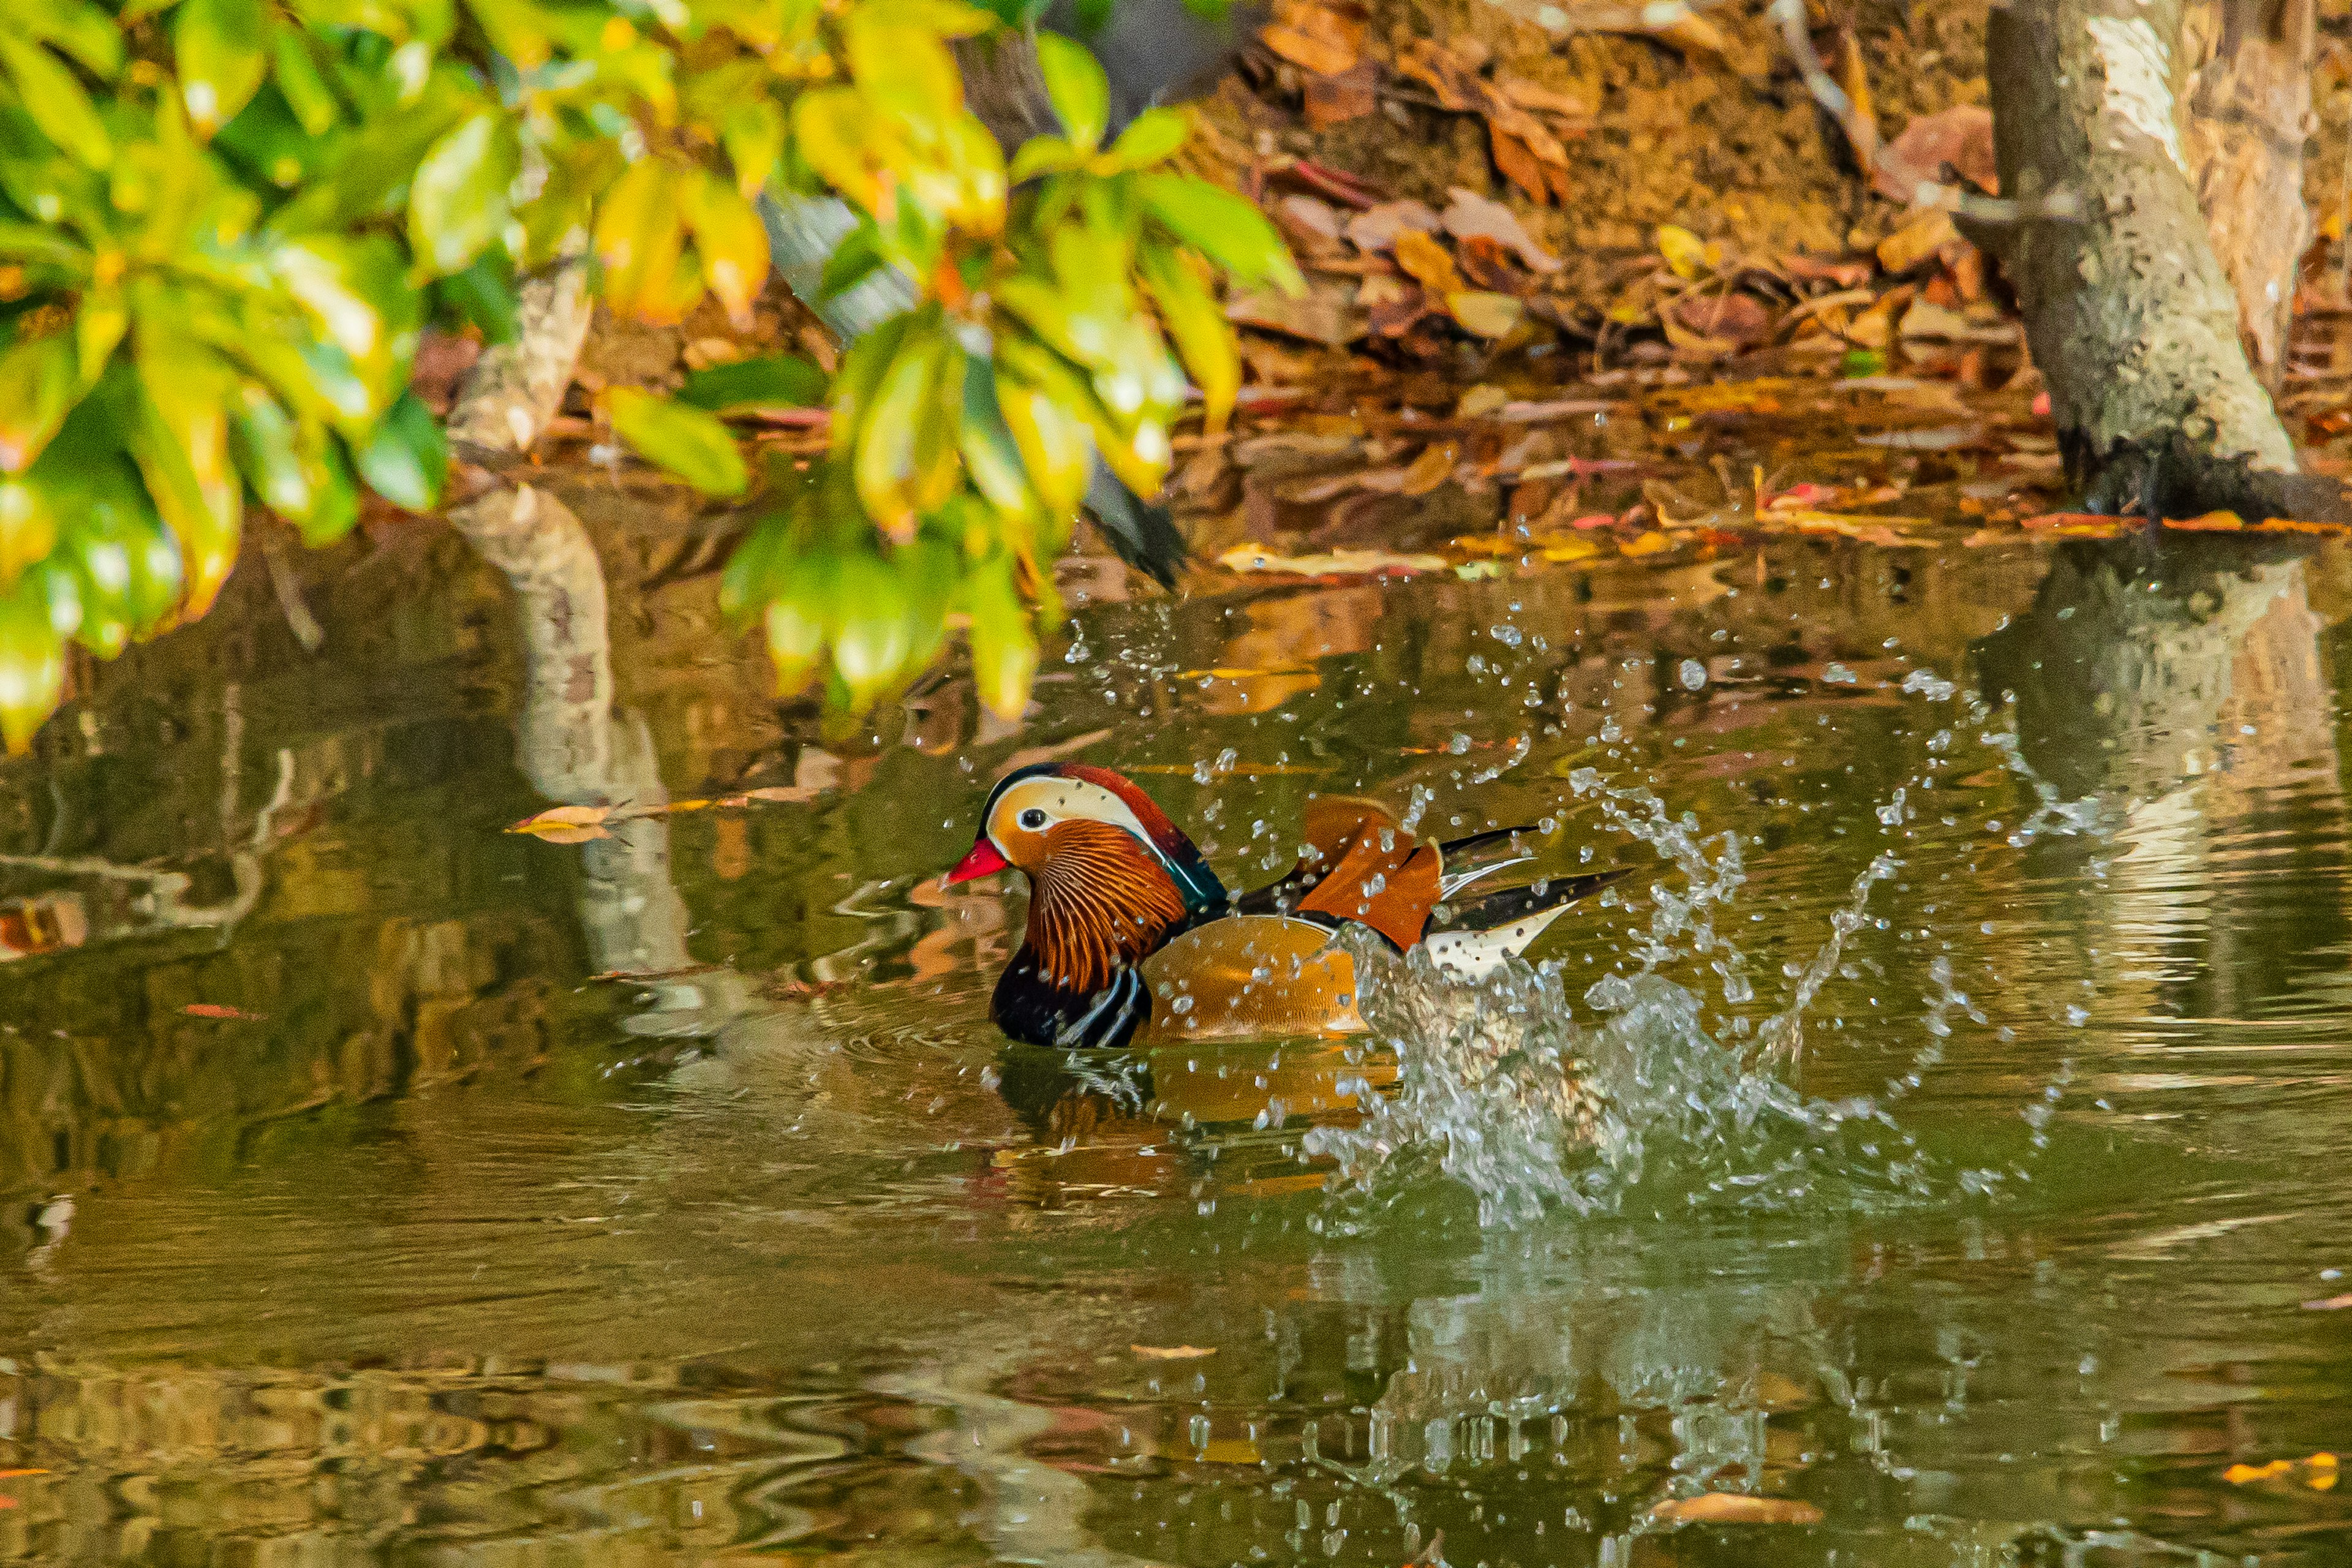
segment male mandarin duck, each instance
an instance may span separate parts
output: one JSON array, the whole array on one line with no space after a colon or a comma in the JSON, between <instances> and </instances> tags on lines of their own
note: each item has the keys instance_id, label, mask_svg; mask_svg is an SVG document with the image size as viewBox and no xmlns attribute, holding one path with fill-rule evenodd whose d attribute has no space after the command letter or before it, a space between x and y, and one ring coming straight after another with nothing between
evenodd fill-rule
<instances>
[{"instance_id":1,"label":"male mandarin duck","mask_svg":"<svg viewBox=\"0 0 2352 1568\"><path fill-rule=\"evenodd\" d=\"M1423 946L1443 971L1475 979L1527 948L1570 903L1626 873L1599 872L1486 895L1439 927L1438 905L1473 880L1533 858L1517 851L1511 828L1444 843L1416 840L1383 805L1331 795L1309 803L1302 827L1307 847L1297 868L1276 883L1231 897L1197 848L1143 792L1114 771L1079 764L1041 763L1008 773L987 797L974 847L945 877L950 886L1013 867L1026 874L1033 892L1024 940L994 991L991 1016L1009 1037L1035 1046L1084 1047L1352 1034L1367 1028L1357 1009L1355 963L1332 939L1345 924L1366 926L1399 952ZM1446 863L1499 847L1507 858L1449 874Z\"/></svg>"}]
</instances>

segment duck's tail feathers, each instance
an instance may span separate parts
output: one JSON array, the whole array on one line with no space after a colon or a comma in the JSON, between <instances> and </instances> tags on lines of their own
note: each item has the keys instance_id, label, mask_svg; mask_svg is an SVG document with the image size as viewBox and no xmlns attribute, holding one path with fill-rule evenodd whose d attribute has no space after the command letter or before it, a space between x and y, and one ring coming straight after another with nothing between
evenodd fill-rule
<instances>
[{"instance_id":1,"label":"duck's tail feathers","mask_svg":"<svg viewBox=\"0 0 2352 1568\"><path fill-rule=\"evenodd\" d=\"M1442 973L1454 979L1473 982L1485 979L1507 958L1519 956L1570 904L1632 874L1630 868L1616 869L1546 881L1490 895L1457 910L1450 927L1424 937L1423 944Z\"/></svg>"},{"instance_id":2,"label":"duck's tail feathers","mask_svg":"<svg viewBox=\"0 0 2352 1568\"><path fill-rule=\"evenodd\" d=\"M1492 829L1439 844L1444 867L1441 897L1450 900L1466 886L1537 858L1534 849L1526 847L1532 841L1540 843L1541 830L1530 826Z\"/></svg>"}]
</instances>

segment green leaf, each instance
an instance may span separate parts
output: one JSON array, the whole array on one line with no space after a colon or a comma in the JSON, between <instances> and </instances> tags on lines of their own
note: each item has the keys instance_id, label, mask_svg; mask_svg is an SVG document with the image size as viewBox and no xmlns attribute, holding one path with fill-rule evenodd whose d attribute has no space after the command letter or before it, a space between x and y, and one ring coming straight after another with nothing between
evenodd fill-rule
<instances>
[{"instance_id":1,"label":"green leaf","mask_svg":"<svg viewBox=\"0 0 2352 1568\"><path fill-rule=\"evenodd\" d=\"M964 584L961 597L970 623L969 633L976 691L983 704L999 718L1016 721L1025 710L1039 659L1031 611L1015 588L1013 559L1001 555L979 566Z\"/></svg>"},{"instance_id":2,"label":"green leaf","mask_svg":"<svg viewBox=\"0 0 2352 1568\"><path fill-rule=\"evenodd\" d=\"M37 224L0 221L0 258L54 268L78 278L88 274L93 258L89 249L75 242L71 235Z\"/></svg>"},{"instance_id":3,"label":"green leaf","mask_svg":"<svg viewBox=\"0 0 2352 1568\"><path fill-rule=\"evenodd\" d=\"M1063 136L1041 134L1027 139L1015 153L1009 168L1008 178L1016 185L1034 179L1069 172L1084 166L1087 155Z\"/></svg>"},{"instance_id":4,"label":"green leaf","mask_svg":"<svg viewBox=\"0 0 2352 1568\"><path fill-rule=\"evenodd\" d=\"M1003 361L1006 340L999 338L995 391L1000 412L1021 453L1030 482L1052 516L1066 519L1076 514L1089 480L1094 442L1089 426L1081 416L1035 384L1017 374Z\"/></svg>"},{"instance_id":5,"label":"green leaf","mask_svg":"<svg viewBox=\"0 0 2352 1568\"><path fill-rule=\"evenodd\" d=\"M722 145L734 172L738 189L747 197L755 196L766 186L782 159L788 131L782 111L772 99L761 97L730 106L726 113L721 132Z\"/></svg>"},{"instance_id":6,"label":"green leaf","mask_svg":"<svg viewBox=\"0 0 2352 1568\"><path fill-rule=\"evenodd\" d=\"M1100 64L1084 45L1062 35L1042 30L1034 35L1038 63L1048 99L1071 143L1090 152L1098 147L1108 127L1109 110L1108 82Z\"/></svg>"},{"instance_id":7,"label":"green leaf","mask_svg":"<svg viewBox=\"0 0 2352 1568\"><path fill-rule=\"evenodd\" d=\"M123 290L118 284L93 287L84 291L75 313L76 356L79 369L78 389L89 392L105 373L129 326L129 310Z\"/></svg>"},{"instance_id":8,"label":"green leaf","mask_svg":"<svg viewBox=\"0 0 2352 1568\"><path fill-rule=\"evenodd\" d=\"M405 392L379 423L370 438L354 454L360 474L373 491L409 511L427 511L438 504L449 464L446 439L441 426L414 392Z\"/></svg>"},{"instance_id":9,"label":"green leaf","mask_svg":"<svg viewBox=\"0 0 2352 1568\"><path fill-rule=\"evenodd\" d=\"M859 550L840 561L834 601L836 605L833 639L835 667L847 688L852 711L864 712L907 673L914 649L906 594L896 571L877 553Z\"/></svg>"},{"instance_id":10,"label":"green leaf","mask_svg":"<svg viewBox=\"0 0 2352 1568\"><path fill-rule=\"evenodd\" d=\"M438 300L480 330L486 343L495 345L514 342L520 332L520 300L512 259L501 248L486 251L466 268L437 280L435 286Z\"/></svg>"},{"instance_id":11,"label":"green leaf","mask_svg":"<svg viewBox=\"0 0 2352 1568\"><path fill-rule=\"evenodd\" d=\"M278 402L260 387L247 384L232 405L233 452L244 477L263 503L284 519L298 520L309 513L315 500L312 476L302 458L297 424Z\"/></svg>"},{"instance_id":12,"label":"green leaf","mask_svg":"<svg viewBox=\"0 0 2352 1568\"><path fill-rule=\"evenodd\" d=\"M606 393L606 410L614 430L642 457L709 495L740 496L749 486L749 474L734 437L714 415L634 389L616 387Z\"/></svg>"},{"instance_id":13,"label":"green leaf","mask_svg":"<svg viewBox=\"0 0 2352 1568\"><path fill-rule=\"evenodd\" d=\"M63 649L42 584L24 579L0 598L0 733L10 753L22 754L62 698L66 673Z\"/></svg>"},{"instance_id":14,"label":"green leaf","mask_svg":"<svg viewBox=\"0 0 2352 1568\"><path fill-rule=\"evenodd\" d=\"M265 49L272 24L261 0L184 0L174 19L173 37L182 95L190 121L200 137L207 138L239 113L261 83L268 64Z\"/></svg>"},{"instance_id":15,"label":"green leaf","mask_svg":"<svg viewBox=\"0 0 2352 1568\"><path fill-rule=\"evenodd\" d=\"M603 291L607 301L620 314L644 316L656 314L675 290L674 279L683 255L684 238L678 200L681 168L650 154L629 165L607 192L596 217L595 246L604 268Z\"/></svg>"},{"instance_id":16,"label":"green leaf","mask_svg":"<svg viewBox=\"0 0 2352 1568\"><path fill-rule=\"evenodd\" d=\"M960 446L967 472L982 496L1001 513L1010 517L1026 517L1037 504L1024 468L1021 453L998 405L992 362L974 357L965 365Z\"/></svg>"},{"instance_id":17,"label":"green leaf","mask_svg":"<svg viewBox=\"0 0 2352 1568\"><path fill-rule=\"evenodd\" d=\"M57 543L58 517L48 487L27 476L13 475L0 479L0 589L14 582L22 572L51 552Z\"/></svg>"},{"instance_id":18,"label":"green leaf","mask_svg":"<svg viewBox=\"0 0 2352 1568\"><path fill-rule=\"evenodd\" d=\"M953 59L937 34L922 27L878 18L883 7L866 5L850 9L845 33L849 68L860 93L874 104L919 123L939 123L960 110L963 102L961 79Z\"/></svg>"},{"instance_id":19,"label":"green leaf","mask_svg":"<svg viewBox=\"0 0 2352 1568\"><path fill-rule=\"evenodd\" d=\"M819 282L817 302L827 301L846 292L887 263L877 227L870 220L863 222L845 235L826 260Z\"/></svg>"},{"instance_id":20,"label":"green leaf","mask_svg":"<svg viewBox=\"0 0 2352 1568\"><path fill-rule=\"evenodd\" d=\"M1182 256L1154 244L1144 248L1139 259L1143 280L1170 334L1203 395L1205 429L1213 434L1224 428L1238 393L1242 373L1234 332L1209 288Z\"/></svg>"},{"instance_id":21,"label":"green leaf","mask_svg":"<svg viewBox=\"0 0 2352 1568\"><path fill-rule=\"evenodd\" d=\"M502 113L485 111L469 117L436 142L418 167L410 189L408 228L411 245L422 264L434 274L445 276L463 269L500 235L509 218L509 192L520 166L520 151L511 122Z\"/></svg>"},{"instance_id":22,"label":"green leaf","mask_svg":"<svg viewBox=\"0 0 2352 1568\"><path fill-rule=\"evenodd\" d=\"M273 40L273 78L294 115L308 135L323 136L341 118L341 105L314 58L309 34L300 26L277 28Z\"/></svg>"},{"instance_id":23,"label":"green leaf","mask_svg":"<svg viewBox=\"0 0 2352 1568\"><path fill-rule=\"evenodd\" d=\"M13 79L25 110L51 143L86 165L102 169L113 161L113 145L95 108L72 71L43 47L12 33L0 30L0 64Z\"/></svg>"},{"instance_id":24,"label":"green leaf","mask_svg":"<svg viewBox=\"0 0 2352 1568\"><path fill-rule=\"evenodd\" d=\"M1304 293L1304 282L1296 264L1276 231L1256 206L1241 196L1198 179L1174 174L1140 175L1136 188L1148 212L1180 241L1193 247L1239 282L1269 284L1295 296Z\"/></svg>"},{"instance_id":25,"label":"green leaf","mask_svg":"<svg viewBox=\"0 0 2352 1568\"><path fill-rule=\"evenodd\" d=\"M814 363L795 356L781 354L734 362L688 373L678 396L679 402L716 414L741 410L775 407L820 406L826 401L829 380Z\"/></svg>"},{"instance_id":26,"label":"green leaf","mask_svg":"<svg viewBox=\"0 0 2352 1568\"><path fill-rule=\"evenodd\" d=\"M77 358L73 339L60 332L45 338L20 341L0 353L0 473L23 473L39 456L72 408L77 386Z\"/></svg>"},{"instance_id":27,"label":"green leaf","mask_svg":"<svg viewBox=\"0 0 2352 1568\"><path fill-rule=\"evenodd\" d=\"M423 314L423 301L409 282L397 244L386 235L359 237L317 236L277 246L268 257L273 272L309 314L326 342L341 350L369 391L371 411L388 406L406 378Z\"/></svg>"},{"instance_id":28,"label":"green leaf","mask_svg":"<svg viewBox=\"0 0 2352 1568\"><path fill-rule=\"evenodd\" d=\"M36 37L63 51L100 79L111 82L123 68L125 54L121 26L102 9L83 0L45 0L31 15L19 20Z\"/></svg>"},{"instance_id":29,"label":"green leaf","mask_svg":"<svg viewBox=\"0 0 2352 1568\"><path fill-rule=\"evenodd\" d=\"M855 435L854 476L857 496L868 517L894 538L910 537L922 504L927 426L939 421L933 390L942 358L951 348L943 333L927 331L909 337L880 379L870 405L854 432L843 432L836 439Z\"/></svg>"},{"instance_id":30,"label":"green leaf","mask_svg":"<svg viewBox=\"0 0 2352 1568\"><path fill-rule=\"evenodd\" d=\"M833 581L838 571L829 556L803 561L800 569L768 605L761 619L781 698L791 698L805 690L818 671L830 633Z\"/></svg>"},{"instance_id":31,"label":"green leaf","mask_svg":"<svg viewBox=\"0 0 2352 1568\"><path fill-rule=\"evenodd\" d=\"M702 264L704 279L740 331L752 325L752 306L766 283L771 270L770 248L766 227L750 201L730 183L708 171L698 171L681 185L681 211Z\"/></svg>"},{"instance_id":32,"label":"green leaf","mask_svg":"<svg viewBox=\"0 0 2352 1568\"><path fill-rule=\"evenodd\" d=\"M232 367L200 343L180 333L176 324L142 310L133 344L141 397L126 437L159 512L175 538L187 570L186 606L190 616L202 615L234 565L241 526L243 491L228 450L228 408L239 382Z\"/></svg>"},{"instance_id":33,"label":"green leaf","mask_svg":"<svg viewBox=\"0 0 2352 1568\"><path fill-rule=\"evenodd\" d=\"M1169 108L1153 108L1143 112L1123 131L1110 147L1108 155L1123 170L1141 169L1163 161L1182 147L1190 136L1191 125L1183 114Z\"/></svg>"}]
</instances>

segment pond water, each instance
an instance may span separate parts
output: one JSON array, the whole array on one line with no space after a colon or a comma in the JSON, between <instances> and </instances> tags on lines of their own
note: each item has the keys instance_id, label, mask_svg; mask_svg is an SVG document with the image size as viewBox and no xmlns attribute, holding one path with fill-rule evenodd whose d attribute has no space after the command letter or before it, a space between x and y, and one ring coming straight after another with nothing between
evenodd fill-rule
<instances>
[{"instance_id":1,"label":"pond water","mask_svg":"<svg viewBox=\"0 0 2352 1568\"><path fill-rule=\"evenodd\" d=\"M211 619L100 675L0 795L0 1556L52 1562L562 1563L769 1557L881 1563L1886 1564L2352 1562L2352 1492L2324 1457L2352 1447L2352 869L2343 770L2352 552L2315 540L2111 541L1771 539L1697 556L1131 598L1097 571L1023 725L992 724L950 676L859 737L772 701L758 654L719 626L688 529L646 497L594 479L572 493L599 548L517 601L445 534L417 524L302 563L279 584L325 635L305 654L257 559ZM1126 769L1241 883L1286 862L1310 792L1375 793L1434 831L1539 823L1550 861L1635 872L1554 928L1527 971L1477 994L1387 972L1372 1044L1163 1051L1131 1094L994 1034L986 998L1022 920L1017 878L940 889L994 773L1041 754ZM580 845L502 831L559 799L654 806L759 787L773 797L638 818ZM1712 1521L1659 1507L1706 1491L1776 1500Z\"/></svg>"}]
</instances>

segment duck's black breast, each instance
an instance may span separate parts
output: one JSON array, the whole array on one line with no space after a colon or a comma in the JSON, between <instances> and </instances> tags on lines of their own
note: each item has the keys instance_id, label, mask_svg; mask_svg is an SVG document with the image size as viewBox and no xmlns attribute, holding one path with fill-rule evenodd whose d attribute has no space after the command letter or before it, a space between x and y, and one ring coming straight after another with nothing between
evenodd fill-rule
<instances>
[{"instance_id":1,"label":"duck's black breast","mask_svg":"<svg viewBox=\"0 0 2352 1568\"><path fill-rule=\"evenodd\" d=\"M1099 988L1084 991L1063 987L1045 973L1034 949L1024 943L999 980L992 997L992 1018L1007 1037L1028 1044L1066 1048L1114 1048L1125 1046L1151 1016L1152 1002L1148 985L1135 968L1123 964L1114 969L1112 980Z\"/></svg>"}]
</instances>

